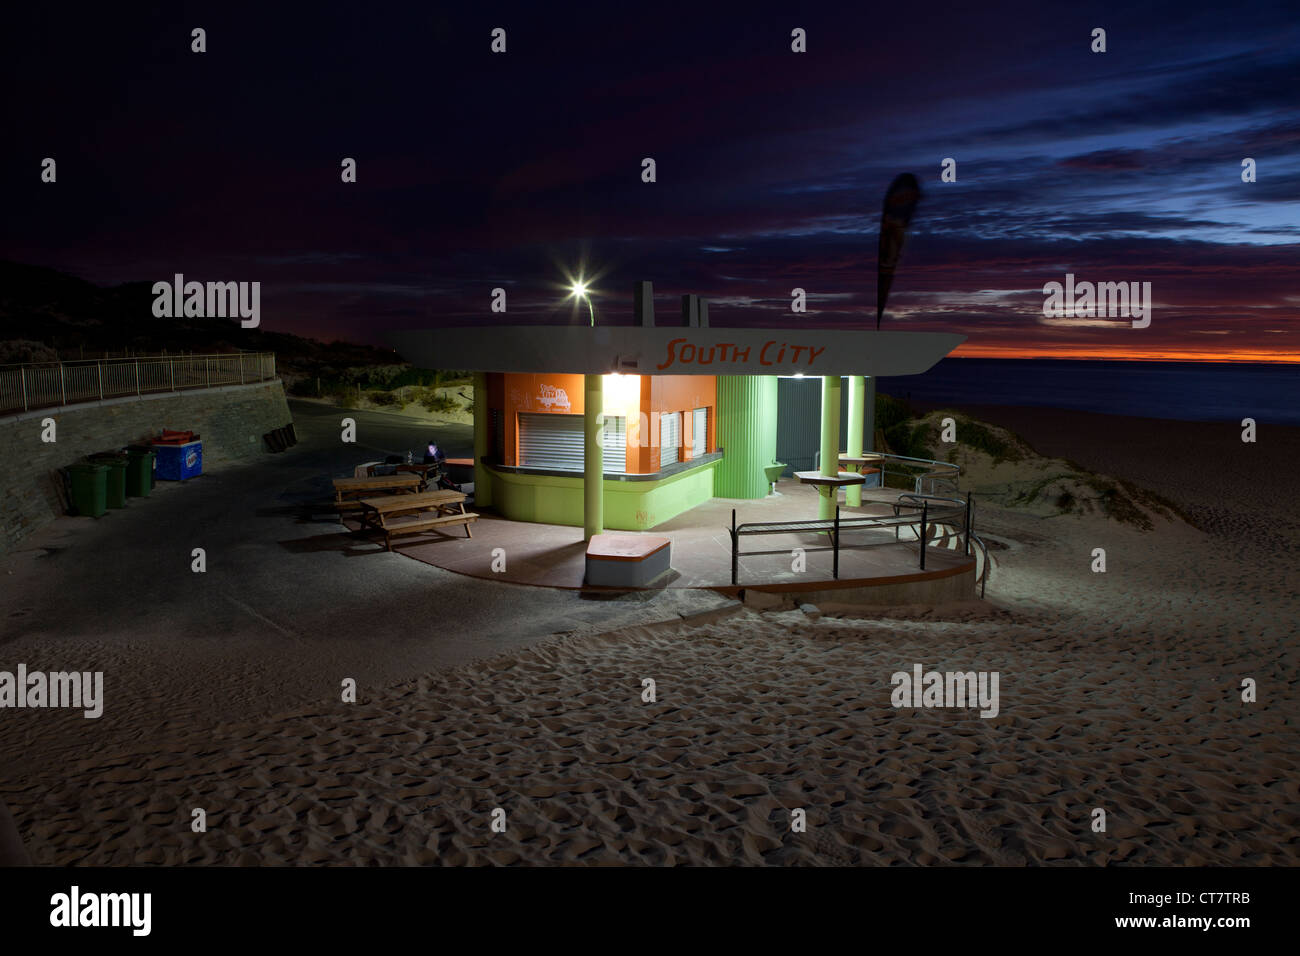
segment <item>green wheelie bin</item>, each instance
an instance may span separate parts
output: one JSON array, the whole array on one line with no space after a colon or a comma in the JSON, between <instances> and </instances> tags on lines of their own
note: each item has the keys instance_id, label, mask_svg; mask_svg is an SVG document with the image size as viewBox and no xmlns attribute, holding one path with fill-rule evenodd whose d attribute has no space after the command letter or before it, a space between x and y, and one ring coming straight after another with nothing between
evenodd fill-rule
<instances>
[{"instance_id":1,"label":"green wheelie bin","mask_svg":"<svg viewBox=\"0 0 1300 956\"><path fill-rule=\"evenodd\" d=\"M105 465L109 469L106 478L106 502L108 509L126 508L126 478L129 459L124 455L112 454L94 455L89 459L92 463Z\"/></svg>"},{"instance_id":2,"label":"green wheelie bin","mask_svg":"<svg viewBox=\"0 0 1300 956\"><path fill-rule=\"evenodd\" d=\"M72 465L69 469L71 477L72 503L78 514L97 518L105 514L107 509L107 476L109 469L106 465L87 462Z\"/></svg>"},{"instance_id":3,"label":"green wheelie bin","mask_svg":"<svg viewBox=\"0 0 1300 956\"><path fill-rule=\"evenodd\" d=\"M136 497L144 497L150 494L153 484L153 464L155 453L136 446L128 447L128 460L126 475L126 495Z\"/></svg>"}]
</instances>

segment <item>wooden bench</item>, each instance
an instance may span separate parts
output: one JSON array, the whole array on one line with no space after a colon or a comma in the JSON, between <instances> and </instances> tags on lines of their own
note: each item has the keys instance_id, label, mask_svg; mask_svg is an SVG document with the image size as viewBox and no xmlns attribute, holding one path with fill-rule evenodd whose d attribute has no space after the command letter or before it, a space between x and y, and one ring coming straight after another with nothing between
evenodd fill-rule
<instances>
[{"instance_id":1,"label":"wooden bench","mask_svg":"<svg viewBox=\"0 0 1300 956\"><path fill-rule=\"evenodd\" d=\"M464 503L467 497L462 493L446 490L410 494L360 499L362 530L378 531L384 534L386 549L391 552L393 536L436 530L449 525L459 524L464 526L467 538L472 538L471 524L479 515L465 511Z\"/></svg>"},{"instance_id":2,"label":"wooden bench","mask_svg":"<svg viewBox=\"0 0 1300 956\"><path fill-rule=\"evenodd\" d=\"M417 475L396 475L359 478L339 478L332 480L336 495L335 504L339 510L358 507L360 503L355 499L381 492L401 493L405 492L414 493L420 489L422 478Z\"/></svg>"},{"instance_id":3,"label":"wooden bench","mask_svg":"<svg viewBox=\"0 0 1300 956\"><path fill-rule=\"evenodd\" d=\"M586 550L586 583L594 586L636 588L646 587L671 569L671 539L656 535L614 534L605 533L593 535Z\"/></svg>"}]
</instances>

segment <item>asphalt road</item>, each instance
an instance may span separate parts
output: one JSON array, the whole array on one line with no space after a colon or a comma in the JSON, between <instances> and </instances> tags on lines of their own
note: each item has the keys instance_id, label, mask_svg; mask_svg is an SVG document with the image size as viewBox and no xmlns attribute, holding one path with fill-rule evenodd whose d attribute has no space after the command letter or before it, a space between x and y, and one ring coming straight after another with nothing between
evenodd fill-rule
<instances>
[{"instance_id":1,"label":"asphalt road","mask_svg":"<svg viewBox=\"0 0 1300 956\"><path fill-rule=\"evenodd\" d=\"M473 457L473 431L471 425L445 424L428 424L400 414L339 408L318 403L290 400L290 406L301 441L306 431L321 448L338 441L342 431L341 420L347 416L357 422L356 446L376 453L373 457L378 458L393 454L404 456L409 450L419 462L431 437L437 439L449 457Z\"/></svg>"},{"instance_id":2,"label":"asphalt road","mask_svg":"<svg viewBox=\"0 0 1300 956\"><path fill-rule=\"evenodd\" d=\"M357 679L359 692L536 642L558 633L595 633L631 624L673 619L729 603L713 593L674 589L612 599L463 577L384 550L380 544L346 533L333 511L319 505L331 497L330 478L352 474L355 463L424 446L431 426L386 413L347 411L358 423L357 445L340 443L339 409L293 402L300 444L285 452L237 465L221 465L183 484L161 483L151 496L98 519L61 518L0 561L0 671L24 662L31 669L104 670L107 705L90 738L79 715L59 738L30 749L31 754L96 746L115 732L136 737L141 727L180 718L235 721L316 701L336 702L343 677ZM441 426L432 431L454 455L471 451L469 426ZM21 712L27 733L44 733L62 722L15 710L6 715L7 731ZM191 570L197 547L205 553L206 571ZM0 751L10 734L0 727Z\"/></svg>"}]
</instances>

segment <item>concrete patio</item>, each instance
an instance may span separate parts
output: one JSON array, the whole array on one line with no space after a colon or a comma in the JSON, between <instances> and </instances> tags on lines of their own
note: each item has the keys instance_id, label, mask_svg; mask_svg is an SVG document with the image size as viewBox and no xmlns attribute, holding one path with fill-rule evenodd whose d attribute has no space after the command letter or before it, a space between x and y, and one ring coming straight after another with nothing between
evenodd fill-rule
<instances>
[{"instance_id":1,"label":"concrete patio","mask_svg":"<svg viewBox=\"0 0 1300 956\"><path fill-rule=\"evenodd\" d=\"M832 552L806 552L806 570L792 571L793 549L829 546L828 535L810 532L741 537L741 551L781 551L771 555L741 557L738 563L737 586L785 591L837 587L865 587L942 579L974 566L960 551L933 545L927 550L925 571L921 571L915 532L905 527L898 542L893 528L843 534L845 545L872 545L863 550L841 550L838 582L832 578ZM578 589L584 587L585 551L582 528L505 520L476 507L480 516L469 539L457 528L445 536L432 534L396 539L393 550L424 563L473 577L555 588ZM645 533L672 539L672 572L664 587L731 590L731 543L729 531L734 507L737 523L815 520L818 496L814 489L787 478L778 484L778 492L763 499L743 500L715 498ZM891 516L898 491L891 489L864 489L862 507L842 507L841 516ZM348 545L354 554L371 546L359 533ZM360 523L350 516L344 519L345 526L356 530ZM375 538L374 553L383 552L383 540ZM495 552L498 569L504 556L505 570L493 570Z\"/></svg>"}]
</instances>

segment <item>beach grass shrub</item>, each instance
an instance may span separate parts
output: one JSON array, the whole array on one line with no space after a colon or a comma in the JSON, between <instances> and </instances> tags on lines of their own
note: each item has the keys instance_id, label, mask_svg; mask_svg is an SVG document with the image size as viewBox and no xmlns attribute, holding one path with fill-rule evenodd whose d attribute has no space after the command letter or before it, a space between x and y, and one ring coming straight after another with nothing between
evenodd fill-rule
<instances>
[{"instance_id":1,"label":"beach grass shrub","mask_svg":"<svg viewBox=\"0 0 1300 956\"><path fill-rule=\"evenodd\" d=\"M427 411L437 413L448 413L458 411L460 407L455 400L445 395L440 394L431 389L426 389L419 402Z\"/></svg>"},{"instance_id":2,"label":"beach grass shrub","mask_svg":"<svg viewBox=\"0 0 1300 956\"><path fill-rule=\"evenodd\" d=\"M958 443L989 455L995 465L1005 462L1019 462L1025 458L1024 443L1010 433L1011 441L999 436L992 428L963 416L954 416L956 425L955 434Z\"/></svg>"}]
</instances>

